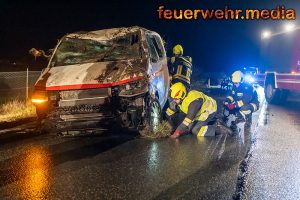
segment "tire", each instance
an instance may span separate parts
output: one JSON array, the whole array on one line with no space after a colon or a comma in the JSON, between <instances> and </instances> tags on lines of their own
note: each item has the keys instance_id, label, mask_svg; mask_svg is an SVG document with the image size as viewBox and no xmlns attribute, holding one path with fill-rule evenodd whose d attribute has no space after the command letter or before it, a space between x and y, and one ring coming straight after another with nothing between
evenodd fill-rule
<instances>
[{"instance_id":1,"label":"tire","mask_svg":"<svg viewBox=\"0 0 300 200\"><path fill-rule=\"evenodd\" d=\"M36 107L36 114L38 118L39 121L40 119L40 121L46 118L47 114L47 113L40 108L38 107Z\"/></svg>"},{"instance_id":2,"label":"tire","mask_svg":"<svg viewBox=\"0 0 300 200\"><path fill-rule=\"evenodd\" d=\"M162 114L162 110L160 105L157 99L149 99L148 103L147 103L145 119L144 118L144 123L139 129L139 133L144 136L149 137L155 137L155 136L159 130L158 130L160 123L161 125Z\"/></svg>"},{"instance_id":3,"label":"tire","mask_svg":"<svg viewBox=\"0 0 300 200\"><path fill-rule=\"evenodd\" d=\"M286 102L289 92L288 90L283 90L274 88L274 85L270 83L268 83L265 88L265 97L268 103L273 104L281 104Z\"/></svg>"},{"instance_id":4,"label":"tire","mask_svg":"<svg viewBox=\"0 0 300 200\"><path fill-rule=\"evenodd\" d=\"M45 112L40 108L36 107L36 113L38 122L38 126L36 128L36 132L50 134L53 130L54 125L51 124L51 126L48 122L47 117L47 113Z\"/></svg>"},{"instance_id":5,"label":"tire","mask_svg":"<svg viewBox=\"0 0 300 200\"><path fill-rule=\"evenodd\" d=\"M268 103L272 104L276 104L279 103L280 99L281 92L278 88L277 90L272 83L267 83L265 87L264 94L265 92L265 97Z\"/></svg>"},{"instance_id":6,"label":"tire","mask_svg":"<svg viewBox=\"0 0 300 200\"><path fill-rule=\"evenodd\" d=\"M55 125L55 123L51 121L50 121L47 119L42 119L44 120L39 120L39 124L37 128L37 129L40 133L44 133L50 135L56 135L60 132L59 131Z\"/></svg>"}]
</instances>

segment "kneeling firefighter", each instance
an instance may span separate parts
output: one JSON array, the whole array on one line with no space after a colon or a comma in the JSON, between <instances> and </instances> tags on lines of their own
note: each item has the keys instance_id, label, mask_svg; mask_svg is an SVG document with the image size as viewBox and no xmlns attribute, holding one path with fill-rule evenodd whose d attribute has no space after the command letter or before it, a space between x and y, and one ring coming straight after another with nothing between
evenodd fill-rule
<instances>
[{"instance_id":1,"label":"kneeling firefighter","mask_svg":"<svg viewBox=\"0 0 300 200\"><path fill-rule=\"evenodd\" d=\"M173 56L170 61L171 61L169 69L171 78L171 84L176 84L174 83L180 82L184 84L187 89L190 89L190 79L192 72L192 58L188 56L183 56L183 48L181 45L177 44L173 49Z\"/></svg>"},{"instance_id":2,"label":"kneeling firefighter","mask_svg":"<svg viewBox=\"0 0 300 200\"><path fill-rule=\"evenodd\" d=\"M255 90L252 85L243 82L244 76L241 71L235 71L232 75L231 79L233 83L233 87L230 93L226 98L224 102L225 107L224 112L225 121L227 126L232 128L236 132L243 132L245 124L250 127L252 120L252 113L259 109L259 104L257 92Z\"/></svg>"},{"instance_id":3,"label":"kneeling firefighter","mask_svg":"<svg viewBox=\"0 0 300 200\"><path fill-rule=\"evenodd\" d=\"M187 93L186 88L182 82L178 82L171 86L170 90L170 94L172 101L169 107L166 112L168 121L175 131L171 136L171 138L177 138L184 133L191 132L195 135L200 136L215 136L215 125L213 122L214 117L216 114L217 109L217 105L216 101L212 98L199 91L193 90Z\"/></svg>"}]
</instances>

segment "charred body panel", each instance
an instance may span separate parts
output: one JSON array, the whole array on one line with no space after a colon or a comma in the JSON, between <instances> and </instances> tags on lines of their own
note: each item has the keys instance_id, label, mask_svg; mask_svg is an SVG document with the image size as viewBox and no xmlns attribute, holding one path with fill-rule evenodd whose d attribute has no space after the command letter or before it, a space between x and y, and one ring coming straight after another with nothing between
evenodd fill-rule
<instances>
[{"instance_id":1,"label":"charred body panel","mask_svg":"<svg viewBox=\"0 0 300 200\"><path fill-rule=\"evenodd\" d=\"M167 100L169 85L168 72L166 54L160 37L157 33L138 27L132 27L130 28L121 28L79 33L75 33L64 36L57 45L47 67L43 72L35 85L35 91L32 98L35 102L39 118L50 123L55 124L55 128L59 130L85 128L95 122L96 126L102 126L108 121L121 120L122 126L137 128L144 123L148 110L149 101L157 100L162 108ZM80 122L88 122L83 124Z\"/></svg>"}]
</instances>

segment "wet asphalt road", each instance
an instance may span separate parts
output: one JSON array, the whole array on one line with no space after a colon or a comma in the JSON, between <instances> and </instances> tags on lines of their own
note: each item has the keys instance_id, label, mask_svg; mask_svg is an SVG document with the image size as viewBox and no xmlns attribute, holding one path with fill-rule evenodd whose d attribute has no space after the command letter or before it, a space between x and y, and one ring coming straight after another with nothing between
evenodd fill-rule
<instances>
[{"instance_id":1,"label":"wet asphalt road","mask_svg":"<svg viewBox=\"0 0 300 200\"><path fill-rule=\"evenodd\" d=\"M299 164L299 125L300 119L299 112L291 108L264 105L260 111L254 114L251 130L246 132L245 141L242 142L238 136L234 137L223 135L211 138L197 138L191 135L186 135L176 141L168 138L156 140L145 139L133 134L123 132L83 137L63 137L36 133L34 130L35 124L31 123L12 129L0 130L0 199L230 199L234 198L267 199L278 193L278 187L270 188L274 184L282 189L280 194L284 194L293 187L298 190L290 193L291 197L299 197ZM282 124L282 112L289 122ZM281 127L291 131L285 133L279 132ZM284 135L287 139L286 141L279 135ZM275 130L277 140L273 135ZM285 184L285 190L280 183ZM275 171L270 172L269 167ZM280 160L281 156L285 160ZM277 196L273 196L275 200Z\"/></svg>"},{"instance_id":2,"label":"wet asphalt road","mask_svg":"<svg viewBox=\"0 0 300 200\"><path fill-rule=\"evenodd\" d=\"M259 131L256 135L256 137L251 160L249 163L245 194L243 199L282 199L291 200L300 199L300 99L300 95L294 95L286 104L281 106L271 105L267 107L267 123L259 123Z\"/></svg>"}]
</instances>

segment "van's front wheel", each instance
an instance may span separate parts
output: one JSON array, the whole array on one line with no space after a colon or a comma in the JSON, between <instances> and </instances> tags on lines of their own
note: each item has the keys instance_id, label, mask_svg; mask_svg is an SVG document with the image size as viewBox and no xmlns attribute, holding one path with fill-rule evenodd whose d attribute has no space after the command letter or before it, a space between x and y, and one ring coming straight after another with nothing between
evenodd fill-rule
<instances>
[{"instance_id":1,"label":"van's front wheel","mask_svg":"<svg viewBox=\"0 0 300 200\"><path fill-rule=\"evenodd\" d=\"M145 111L146 111L143 125L140 127L139 131L141 135L149 137L155 137L155 135L159 132L159 128L161 124L162 114L162 110L158 100L154 99L149 99L148 104L145 109Z\"/></svg>"}]
</instances>

